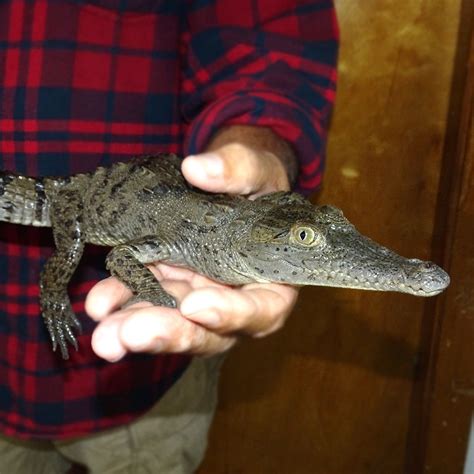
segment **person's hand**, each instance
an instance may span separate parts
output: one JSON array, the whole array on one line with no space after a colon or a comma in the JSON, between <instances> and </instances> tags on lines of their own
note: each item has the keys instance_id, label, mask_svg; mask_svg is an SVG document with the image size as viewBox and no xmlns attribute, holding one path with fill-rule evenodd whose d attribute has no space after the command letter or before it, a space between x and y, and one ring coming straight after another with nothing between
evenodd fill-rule
<instances>
[{"instance_id":1,"label":"person's hand","mask_svg":"<svg viewBox=\"0 0 474 474\"><path fill-rule=\"evenodd\" d=\"M97 355L109 361L119 360L128 352L214 354L226 351L234 344L240 335L259 337L272 333L283 325L297 299L297 289L289 285L273 284L249 284L236 288L217 283L190 270L159 263L149 266L166 290L177 299L178 309L157 307L145 302L120 309L131 296L131 292L113 276L101 281L92 288L86 300L86 310L93 319L99 322L92 336L92 346ZM251 198L272 191L289 189L286 167L273 153L257 151L255 147L232 143L219 145L218 140L211 152L186 158L182 166L183 174L191 184L211 192L223 192L247 195Z\"/></svg>"}]
</instances>

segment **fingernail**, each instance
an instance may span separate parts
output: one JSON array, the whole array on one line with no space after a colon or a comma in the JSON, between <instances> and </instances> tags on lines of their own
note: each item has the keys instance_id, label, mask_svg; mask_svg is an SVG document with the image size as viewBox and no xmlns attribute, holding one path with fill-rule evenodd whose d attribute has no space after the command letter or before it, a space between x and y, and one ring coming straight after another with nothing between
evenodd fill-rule
<instances>
[{"instance_id":1,"label":"fingernail","mask_svg":"<svg viewBox=\"0 0 474 474\"><path fill-rule=\"evenodd\" d=\"M214 310L206 310L204 311L200 311L185 315L188 319L208 327L214 328L220 326L221 322L221 318L219 314Z\"/></svg>"},{"instance_id":2,"label":"fingernail","mask_svg":"<svg viewBox=\"0 0 474 474\"><path fill-rule=\"evenodd\" d=\"M143 324L140 322L134 321L127 324L127 322L122 329L122 338L130 350L139 352L144 351L161 352L165 345L164 341L155 334L151 335L148 331L144 330Z\"/></svg>"},{"instance_id":3,"label":"fingernail","mask_svg":"<svg viewBox=\"0 0 474 474\"><path fill-rule=\"evenodd\" d=\"M215 305L218 300L218 293L211 291L206 291L199 293L192 293L183 300L179 308L182 315L187 318L195 322L211 327L218 327L221 323L221 316L215 307L209 307L209 302L211 299Z\"/></svg>"},{"instance_id":4,"label":"fingernail","mask_svg":"<svg viewBox=\"0 0 474 474\"><path fill-rule=\"evenodd\" d=\"M193 167L192 171L197 173L204 172L208 178L217 178L222 176L224 171L224 164L222 158L218 155L214 153L204 153L188 157L188 166Z\"/></svg>"},{"instance_id":5,"label":"fingernail","mask_svg":"<svg viewBox=\"0 0 474 474\"><path fill-rule=\"evenodd\" d=\"M127 353L119 341L117 328L113 327L106 327L97 329L94 339L94 345L97 354L111 362L114 362L122 358Z\"/></svg>"},{"instance_id":6,"label":"fingernail","mask_svg":"<svg viewBox=\"0 0 474 474\"><path fill-rule=\"evenodd\" d=\"M127 324L123 329L122 339L126 340L127 344L130 348L135 350L139 350L146 347L151 342L148 333L142 329L144 328L139 326L137 327L133 327L137 325L132 324Z\"/></svg>"}]
</instances>

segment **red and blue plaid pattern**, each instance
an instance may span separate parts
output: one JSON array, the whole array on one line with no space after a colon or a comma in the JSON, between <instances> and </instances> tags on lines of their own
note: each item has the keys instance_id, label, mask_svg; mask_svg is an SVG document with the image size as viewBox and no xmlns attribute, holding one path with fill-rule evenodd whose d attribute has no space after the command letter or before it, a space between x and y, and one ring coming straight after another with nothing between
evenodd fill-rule
<instances>
[{"instance_id":1,"label":"red and blue plaid pattern","mask_svg":"<svg viewBox=\"0 0 474 474\"><path fill-rule=\"evenodd\" d=\"M8 0L0 2L0 167L30 175L66 175L86 171L142 153L175 152L184 155L201 151L217 128L231 124L251 124L271 127L295 147L301 163L297 190L308 194L321 182L327 123L335 93L337 42L337 25L331 0L192 0L92 0ZM113 365L96 358L89 345L94 324L84 313L83 300L95 281L105 276L103 249L89 246L70 287L74 309L84 325L84 334L79 338L80 350L67 361L52 353L38 305L38 274L52 250L51 230L0 224L0 429L7 435L35 438L61 438L82 435L125 423L147 410L176 380L190 361L185 355L130 355Z\"/></svg>"}]
</instances>

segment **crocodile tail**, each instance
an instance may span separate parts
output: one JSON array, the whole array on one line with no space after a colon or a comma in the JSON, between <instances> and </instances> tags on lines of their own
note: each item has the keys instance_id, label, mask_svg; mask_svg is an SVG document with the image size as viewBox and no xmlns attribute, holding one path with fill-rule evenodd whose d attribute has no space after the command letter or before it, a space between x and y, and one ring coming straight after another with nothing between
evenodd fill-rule
<instances>
[{"instance_id":1,"label":"crocodile tail","mask_svg":"<svg viewBox=\"0 0 474 474\"><path fill-rule=\"evenodd\" d=\"M33 178L15 174L13 173L0 171L0 221L26 225L31 225L41 227L47 227L51 225L50 220L49 208L50 208L48 196L51 192L66 182L67 178Z\"/></svg>"}]
</instances>

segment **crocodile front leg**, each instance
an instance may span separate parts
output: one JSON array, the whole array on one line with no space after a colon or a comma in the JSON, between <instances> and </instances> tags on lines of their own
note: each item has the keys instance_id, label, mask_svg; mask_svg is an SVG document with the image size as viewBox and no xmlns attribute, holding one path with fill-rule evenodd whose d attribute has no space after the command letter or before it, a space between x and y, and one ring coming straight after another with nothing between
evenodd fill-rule
<instances>
[{"instance_id":1,"label":"crocodile front leg","mask_svg":"<svg viewBox=\"0 0 474 474\"><path fill-rule=\"evenodd\" d=\"M107 269L127 286L132 291L134 295L126 304L128 306L136 302L143 301L148 301L157 306L176 307L176 302L174 298L166 292L153 274L144 264L166 259L169 258L170 252L166 245L158 242L154 238L148 237L132 243L119 245L112 249L106 258Z\"/></svg>"},{"instance_id":2,"label":"crocodile front leg","mask_svg":"<svg viewBox=\"0 0 474 474\"><path fill-rule=\"evenodd\" d=\"M72 191L61 192L60 198L54 204L51 214L53 232L56 245L56 251L47 262L40 278L40 304L44 320L52 342L54 352L59 344L63 359L69 358L67 341L77 349L77 342L73 329L80 331L81 326L72 309L67 292L67 286L82 256L84 245L84 240L81 221L81 197Z\"/></svg>"}]
</instances>

